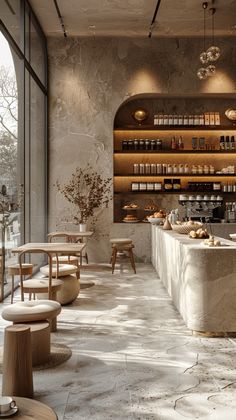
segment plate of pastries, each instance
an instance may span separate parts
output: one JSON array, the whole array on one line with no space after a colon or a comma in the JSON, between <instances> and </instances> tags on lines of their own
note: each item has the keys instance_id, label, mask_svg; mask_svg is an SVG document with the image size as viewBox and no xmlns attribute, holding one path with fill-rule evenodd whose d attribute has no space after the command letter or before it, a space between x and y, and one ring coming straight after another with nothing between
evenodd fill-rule
<instances>
[{"instance_id":1,"label":"plate of pastries","mask_svg":"<svg viewBox=\"0 0 236 420\"><path fill-rule=\"evenodd\" d=\"M135 223L139 222L139 219L134 215L132 215L128 214L128 215L124 217L123 222L130 223Z\"/></svg>"},{"instance_id":2,"label":"plate of pastries","mask_svg":"<svg viewBox=\"0 0 236 420\"><path fill-rule=\"evenodd\" d=\"M192 231L196 231L201 228L202 228L203 224L200 222L189 220L191 221L183 222L177 221L176 224L172 224L172 229L178 233L183 234L188 234Z\"/></svg>"},{"instance_id":3,"label":"plate of pastries","mask_svg":"<svg viewBox=\"0 0 236 420\"><path fill-rule=\"evenodd\" d=\"M138 205L134 203L129 203L131 204L124 205L123 208L125 210L134 210L138 209Z\"/></svg>"},{"instance_id":4,"label":"plate of pastries","mask_svg":"<svg viewBox=\"0 0 236 420\"><path fill-rule=\"evenodd\" d=\"M163 222L164 222L165 216L166 218L166 213L165 211L160 209L160 210L155 212L151 215L148 218L147 216L147 220L151 223L155 224L159 224Z\"/></svg>"}]
</instances>

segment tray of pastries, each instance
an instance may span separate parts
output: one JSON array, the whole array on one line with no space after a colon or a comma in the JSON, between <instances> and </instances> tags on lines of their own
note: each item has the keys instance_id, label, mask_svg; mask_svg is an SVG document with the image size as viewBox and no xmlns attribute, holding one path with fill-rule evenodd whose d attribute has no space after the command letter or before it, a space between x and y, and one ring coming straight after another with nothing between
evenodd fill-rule
<instances>
[{"instance_id":1,"label":"tray of pastries","mask_svg":"<svg viewBox=\"0 0 236 420\"><path fill-rule=\"evenodd\" d=\"M123 222L130 223L135 223L139 222L139 220L136 216L132 215L126 215L128 216L124 217Z\"/></svg>"},{"instance_id":2,"label":"tray of pastries","mask_svg":"<svg viewBox=\"0 0 236 420\"><path fill-rule=\"evenodd\" d=\"M125 205L121 208L124 210L136 210L138 209L138 205L134 203L130 203L130 204Z\"/></svg>"}]
</instances>

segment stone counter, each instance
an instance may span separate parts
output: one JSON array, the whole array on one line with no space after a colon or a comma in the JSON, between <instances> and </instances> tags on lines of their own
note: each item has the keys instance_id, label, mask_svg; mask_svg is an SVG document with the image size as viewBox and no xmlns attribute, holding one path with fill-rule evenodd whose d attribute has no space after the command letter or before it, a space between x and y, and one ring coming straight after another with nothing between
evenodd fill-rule
<instances>
[{"instance_id":1,"label":"stone counter","mask_svg":"<svg viewBox=\"0 0 236 420\"><path fill-rule=\"evenodd\" d=\"M219 247L208 247L203 244L201 239L191 239L186 235L182 235L172 231L164 231L160 226L152 225L152 262L160 278L164 284L175 305L182 316L188 328L195 331L220 333L223 332L236 332L236 244L230 240L222 239L223 246Z\"/></svg>"}]
</instances>

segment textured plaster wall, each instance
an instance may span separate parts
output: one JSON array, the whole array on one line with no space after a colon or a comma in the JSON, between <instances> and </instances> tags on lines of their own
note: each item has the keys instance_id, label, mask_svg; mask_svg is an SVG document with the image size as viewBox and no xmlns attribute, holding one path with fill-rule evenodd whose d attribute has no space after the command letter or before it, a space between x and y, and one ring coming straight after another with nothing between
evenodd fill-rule
<instances>
[{"instance_id":1,"label":"textured plaster wall","mask_svg":"<svg viewBox=\"0 0 236 420\"><path fill-rule=\"evenodd\" d=\"M68 179L75 167L90 162L99 172L112 177L113 171L113 123L116 111L123 101L133 95L141 93L189 94L196 93L235 93L236 48L234 39L227 38L215 41L222 48L222 56L217 66L217 75L206 81L199 81L196 76L196 72L199 67L198 57L203 47L203 39L163 39L153 38L149 39L69 38L51 38L48 45L49 55L49 80L50 84L49 117L49 231L63 226L62 219L66 216L70 218L67 203L54 187L56 180L62 183ZM134 241L136 257L143 261L150 261L150 226L146 224L112 224L113 210L111 204L109 208L100 212L95 234L89 243L89 256L92 261L107 261L110 253L109 237L131 236Z\"/></svg>"}]
</instances>

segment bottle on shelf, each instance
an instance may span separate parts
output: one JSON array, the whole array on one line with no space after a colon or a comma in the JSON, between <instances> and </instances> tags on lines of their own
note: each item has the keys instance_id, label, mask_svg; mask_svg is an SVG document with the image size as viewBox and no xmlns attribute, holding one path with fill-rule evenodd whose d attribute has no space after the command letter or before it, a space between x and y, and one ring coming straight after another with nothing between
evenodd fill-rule
<instances>
[{"instance_id":1,"label":"bottle on shelf","mask_svg":"<svg viewBox=\"0 0 236 420\"><path fill-rule=\"evenodd\" d=\"M226 137L225 146L225 150L230 150L230 139L228 135Z\"/></svg>"},{"instance_id":2,"label":"bottle on shelf","mask_svg":"<svg viewBox=\"0 0 236 420\"><path fill-rule=\"evenodd\" d=\"M221 136L220 137L220 150L225 150L225 140L223 135Z\"/></svg>"},{"instance_id":3,"label":"bottle on shelf","mask_svg":"<svg viewBox=\"0 0 236 420\"><path fill-rule=\"evenodd\" d=\"M231 137L230 146L230 150L235 150L235 140L233 134Z\"/></svg>"},{"instance_id":4,"label":"bottle on shelf","mask_svg":"<svg viewBox=\"0 0 236 420\"><path fill-rule=\"evenodd\" d=\"M171 140L171 148L172 150L176 150L177 149L177 145L176 138L174 135Z\"/></svg>"},{"instance_id":5,"label":"bottle on shelf","mask_svg":"<svg viewBox=\"0 0 236 420\"><path fill-rule=\"evenodd\" d=\"M184 149L184 145L182 137L183 136L179 136L178 141L178 149L183 150Z\"/></svg>"}]
</instances>

